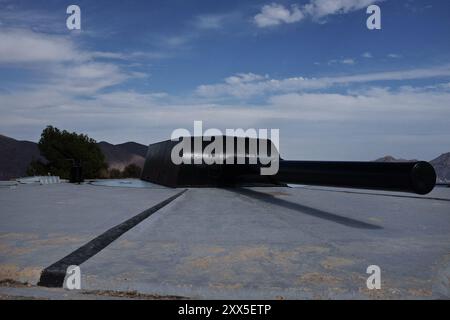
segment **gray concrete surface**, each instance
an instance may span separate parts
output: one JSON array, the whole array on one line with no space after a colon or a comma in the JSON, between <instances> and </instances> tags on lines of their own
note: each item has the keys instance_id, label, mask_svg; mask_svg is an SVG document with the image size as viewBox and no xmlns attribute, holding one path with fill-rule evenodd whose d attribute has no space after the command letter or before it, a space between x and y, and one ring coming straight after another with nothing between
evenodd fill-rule
<instances>
[{"instance_id":1,"label":"gray concrete surface","mask_svg":"<svg viewBox=\"0 0 450 320\"><path fill-rule=\"evenodd\" d=\"M114 187L101 187L89 185L75 185L64 183L63 184L43 185L36 184L26 185L20 185L15 188L0 188L0 280L9 278L19 281L34 284L38 282L42 269L50 265L110 228L141 212L168 197L175 194L175 190L163 188L154 189L150 192L146 189L137 189Z\"/></svg>"},{"instance_id":2,"label":"gray concrete surface","mask_svg":"<svg viewBox=\"0 0 450 320\"><path fill-rule=\"evenodd\" d=\"M136 291L143 294L173 295L194 298L276 298L326 299L330 298L389 299L448 298L450 271L450 188L437 188L428 196L329 188L304 187L290 188L213 189L192 189L133 228L80 266L82 274L82 288L89 291ZM1 246L0 263L18 268L6 275L20 281L28 269L38 271L40 266L48 266L108 227L161 201L178 191L171 189L141 189L86 186L57 185L53 186L32 186L28 189L18 187L16 192L0 189L1 212L0 242ZM374 264L381 267L382 290L367 290L366 285L366 267ZM51 234L59 234L54 239L75 237L77 241L61 241L54 245L46 243ZM67 200L67 193L58 189L72 190L72 197ZM40 203L30 214L33 203Z\"/></svg>"}]
</instances>

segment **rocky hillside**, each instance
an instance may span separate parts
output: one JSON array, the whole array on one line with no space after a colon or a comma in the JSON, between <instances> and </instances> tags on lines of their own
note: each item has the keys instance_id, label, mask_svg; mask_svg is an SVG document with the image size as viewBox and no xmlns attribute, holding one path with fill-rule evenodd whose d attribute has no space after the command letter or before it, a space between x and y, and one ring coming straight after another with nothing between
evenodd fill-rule
<instances>
[{"instance_id":1,"label":"rocky hillside","mask_svg":"<svg viewBox=\"0 0 450 320\"><path fill-rule=\"evenodd\" d=\"M441 155L435 159L429 162L432 164L436 171L438 175L438 182L445 182L449 183L450 181L450 151L449 153L445 153Z\"/></svg>"}]
</instances>

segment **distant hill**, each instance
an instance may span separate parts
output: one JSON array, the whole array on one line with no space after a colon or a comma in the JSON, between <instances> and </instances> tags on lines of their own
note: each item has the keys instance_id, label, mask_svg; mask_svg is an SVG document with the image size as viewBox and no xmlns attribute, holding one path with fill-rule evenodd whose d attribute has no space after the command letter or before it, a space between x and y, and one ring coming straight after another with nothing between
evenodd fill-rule
<instances>
[{"instance_id":1,"label":"distant hill","mask_svg":"<svg viewBox=\"0 0 450 320\"><path fill-rule=\"evenodd\" d=\"M434 168L436 172L437 177L437 181L443 183L450 183L450 152L441 155L435 159L429 161ZM401 162L408 161L408 162L419 161L414 159L413 160L399 159L393 158L395 157L388 155L381 158L374 160L377 162Z\"/></svg>"},{"instance_id":2,"label":"distant hill","mask_svg":"<svg viewBox=\"0 0 450 320\"><path fill-rule=\"evenodd\" d=\"M40 152L36 143L28 141L20 141L1 135L0 136L0 180L7 180L25 175L29 163L34 159L44 161L44 159L40 156Z\"/></svg>"},{"instance_id":3,"label":"distant hill","mask_svg":"<svg viewBox=\"0 0 450 320\"><path fill-rule=\"evenodd\" d=\"M148 147L134 142L129 142L121 144L115 145L103 141L98 143L101 150L105 156L107 162L110 169L114 168L117 169L122 170L131 163L135 164L141 168L143 168L144 163L146 154Z\"/></svg>"},{"instance_id":4,"label":"distant hill","mask_svg":"<svg viewBox=\"0 0 450 320\"><path fill-rule=\"evenodd\" d=\"M433 165L433 166L438 174L439 182L450 182L450 151L449 153L445 153L441 155L435 159L429 162Z\"/></svg>"},{"instance_id":5,"label":"distant hill","mask_svg":"<svg viewBox=\"0 0 450 320\"><path fill-rule=\"evenodd\" d=\"M145 158L148 150L148 146L144 145L134 142L128 142L124 143L115 145L117 147L125 150L132 154L136 154L141 156Z\"/></svg>"},{"instance_id":6,"label":"distant hill","mask_svg":"<svg viewBox=\"0 0 450 320\"><path fill-rule=\"evenodd\" d=\"M26 171L30 163L33 159L46 162L41 155L37 143L28 141L20 141L6 136L0 135L0 180L8 180L14 178L26 176ZM114 168L122 170L128 165L133 163L142 168L144 164L148 146L133 142L128 142L115 145L103 141L98 143L100 148L104 154L107 162L110 169Z\"/></svg>"},{"instance_id":7,"label":"distant hill","mask_svg":"<svg viewBox=\"0 0 450 320\"><path fill-rule=\"evenodd\" d=\"M413 159L409 160L405 159L400 159L402 158L397 159L392 156L388 155L381 158L375 160L375 162L414 162L419 160Z\"/></svg>"}]
</instances>

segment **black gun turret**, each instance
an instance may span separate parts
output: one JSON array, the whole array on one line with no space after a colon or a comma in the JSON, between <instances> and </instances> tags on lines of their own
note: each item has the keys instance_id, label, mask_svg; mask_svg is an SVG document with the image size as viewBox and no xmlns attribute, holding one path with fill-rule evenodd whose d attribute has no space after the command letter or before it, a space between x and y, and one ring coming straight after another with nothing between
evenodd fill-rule
<instances>
[{"instance_id":1,"label":"black gun turret","mask_svg":"<svg viewBox=\"0 0 450 320\"><path fill-rule=\"evenodd\" d=\"M220 136L213 137L192 137L184 138L185 148L179 149L183 139L176 141L169 140L149 145L148 151L141 179L151 182L171 187L222 187L245 186L280 186L288 184L300 184L352 188L410 192L420 194L427 194L434 188L436 181L436 175L433 168L429 163L421 161L415 162L397 162L393 163L377 162L304 161L292 161L284 160L279 156L278 151L273 143L266 139ZM277 173L272 175L262 175L261 170L272 165L279 167ZM212 142L222 143L223 147L204 154ZM175 164L172 158L175 153L184 163ZM213 157L217 160L215 164L209 164L204 160Z\"/></svg>"}]
</instances>

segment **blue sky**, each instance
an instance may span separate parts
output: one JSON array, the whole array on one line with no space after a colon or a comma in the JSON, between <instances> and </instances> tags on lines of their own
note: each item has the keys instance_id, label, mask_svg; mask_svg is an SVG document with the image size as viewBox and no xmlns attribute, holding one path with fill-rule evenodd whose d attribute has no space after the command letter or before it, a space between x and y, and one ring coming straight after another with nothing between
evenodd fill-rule
<instances>
[{"instance_id":1,"label":"blue sky","mask_svg":"<svg viewBox=\"0 0 450 320\"><path fill-rule=\"evenodd\" d=\"M310 159L369 160L388 154L399 157L429 160L450 149L450 2L443 0L370 1L366 0L243 1L16 1L0 0L0 133L19 139L38 141L42 128L49 124L68 130L87 133L95 139L118 143L132 140L146 144L169 138L172 130L181 127L191 129L195 120L204 120L204 127L231 128L280 128L281 154L287 158ZM366 29L366 9L371 3L381 7L382 30ZM81 30L67 30L66 25L66 7L76 3L81 9Z\"/></svg>"}]
</instances>

